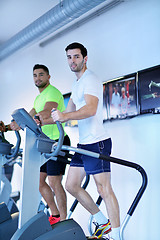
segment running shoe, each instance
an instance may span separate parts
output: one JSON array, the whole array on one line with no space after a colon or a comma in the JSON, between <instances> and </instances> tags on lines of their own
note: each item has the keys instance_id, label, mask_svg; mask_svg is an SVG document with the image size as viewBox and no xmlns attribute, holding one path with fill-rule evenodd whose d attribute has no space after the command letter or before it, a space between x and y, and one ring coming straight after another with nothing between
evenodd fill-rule
<instances>
[{"instance_id":1,"label":"running shoe","mask_svg":"<svg viewBox=\"0 0 160 240\"><path fill-rule=\"evenodd\" d=\"M107 233L111 232L111 224L109 220L108 221L106 224L102 224L100 225L96 223L96 227L95 232L91 237L88 238L90 239L99 239L104 235L109 234Z\"/></svg>"},{"instance_id":2,"label":"running shoe","mask_svg":"<svg viewBox=\"0 0 160 240\"><path fill-rule=\"evenodd\" d=\"M51 225L52 225L60 221L60 217L53 217L52 214L49 218L49 221Z\"/></svg>"}]
</instances>

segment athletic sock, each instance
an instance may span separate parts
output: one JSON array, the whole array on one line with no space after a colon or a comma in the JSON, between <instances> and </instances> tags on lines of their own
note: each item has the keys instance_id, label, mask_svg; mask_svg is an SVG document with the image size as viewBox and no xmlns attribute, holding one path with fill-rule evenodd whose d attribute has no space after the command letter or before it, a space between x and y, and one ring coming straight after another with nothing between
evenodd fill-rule
<instances>
[{"instance_id":1,"label":"athletic sock","mask_svg":"<svg viewBox=\"0 0 160 240\"><path fill-rule=\"evenodd\" d=\"M60 216L60 214L56 215L52 215L52 217L59 218Z\"/></svg>"},{"instance_id":2,"label":"athletic sock","mask_svg":"<svg viewBox=\"0 0 160 240\"><path fill-rule=\"evenodd\" d=\"M105 224L109 221L108 220L103 214L100 210L99 212L93 215L94 218L99 225L104 224Z\"/></svg>"},{"instance_id":3,"label":"athletic sock","mask_svg":"<svg viewBox=\"0 0 160 240\"><path fill-rule=\"evenodd\" d=\"M111 235L111 237L115 240L120 240L120 227L116 227L118 228L112 228Z\"/></svg>"}]
</instances>

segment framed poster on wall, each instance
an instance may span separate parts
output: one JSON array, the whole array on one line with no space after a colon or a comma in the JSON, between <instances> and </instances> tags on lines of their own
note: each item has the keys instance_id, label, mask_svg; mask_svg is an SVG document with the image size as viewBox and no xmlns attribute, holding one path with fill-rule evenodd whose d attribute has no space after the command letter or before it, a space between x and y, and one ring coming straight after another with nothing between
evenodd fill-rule
<instances>
[{"instance_id":1,"label":"framed poster on wall","mask_svg":"<svg viewBox=\"0 0 160 240\"><path fill-rule=\"evenodd\" d=\"M121 119L134 116L138 114L138 108L137 87L137 75L138 74L135 73L128 75L107 81L105 84L105 94L104 92L106 104L105 102L107 111L108 119Z\"/></svg>"},{"instance_id":2,"label":"framed poster on wall","mask_svg":"<svg viewBox=\"0 0 160 240\"><path fill-rule=\"evenodd\" d=\"M140 112L141 113L148 113L150 112L155 113L159 113L160 111L160 65L149 68L138 72L138 78L139 94Z\"/></svg>"}]
</instances>

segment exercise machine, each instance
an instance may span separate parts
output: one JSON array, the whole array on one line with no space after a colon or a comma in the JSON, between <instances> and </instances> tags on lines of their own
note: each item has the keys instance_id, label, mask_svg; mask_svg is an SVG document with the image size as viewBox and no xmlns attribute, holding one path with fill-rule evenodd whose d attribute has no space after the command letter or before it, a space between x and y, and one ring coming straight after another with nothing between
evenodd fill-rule
<instances>
[{"instance_id":1,"label":"exercise machine","mask_svg":"<svg viewBox=\"0 0 160 240\"><path fill-rule=\"evenodd\" d=\"M21 140L19 132L15 132L17 139L16 147L14 149L12 144L11 144L5 139L4 134L3 132L0 132L0 181L4 181L3 182L6 187L6 189L8 188L8 192L11 192L11 184L9 184L10 181L5 177L5 173L3 167L4 165L9 164L18 156L19 148ZM1 188L1 184L0 187L0 203L2 200L5 201L7 203L7 189L4 193L4 190L5 188Z\"/></svg>"},{"instance_id":2,"label":"exercise machine","mask_svg":"<svg viewBox=\"0 0 160 240\"><path fill-rule=\"evenodd\" d=\"M52 229L52 228L45 213L41 212L37 213L37 211L39 200L39 182L40 166L50 159L56 160L56 156L60 154L64 155L66 153L60 153L61 147L63 141L64 135L60 134L58 145L55 141L51 140L44 134L31 117L24 109L19 109L12 114L13 118L22 129L24 129L25 134L24 145L24 149L22 163L22 184L20 200L18 229L12 237L11 239L28 239L52 239L54 234L56 240L61 239L62 234L64 239L82 239L80 240L86 239L84 234L82 230L78 224L74 220L70 219L62 222L64 231L62 232L57 223L57 227L59 230ZM58 128L63 132L62 125L57 123ZM52 148L53 152L54 153L50 153Z\"/></svg>"},{"instance_id":3,"label":"exercise machine","mask_svg":"<svg viewBox=\"0 0 160 240\"><path fill-rule=\"evenodd\" d=\"M19 212L18 214L18 209L14 201L10 196L11 192L11 185L9 181L5 176L2 170L3 170L3 165L11 161L17 157L21 140L19 133L20 132L15 132L17 138L17 142L15 148L13 148L13 145L8 142L4 137L4 133L1 133L0 138L0 239L5 239L9 240L12 236L16 230L18 226L18 218ZM9 232L8 230L8 226L10 226ZM1 225L3 225L2 229Z\"/></svg>"},{"instance_id":4,"label":"exercise machine","mask_svg":"<svg viewBox=\"0 0 160 240\"><path fill-rule=\"evenodd\" d=\"M14 150L13 145L8 142L5 137L3 132L0 132L0 154L4 156L0 166L1 177L0 181L1 183L0 198L0 202L4 202L7 206L8 209L11 214L18 211L16 204L20 197L20 193L19 191L15 192L12 192L12 188L11 181L13 168L14 164L18 163L19 165L19 160L17 160L21 155L21 151L17 146L18 152L13 154L12 154L15 149ZM11 167L11 172L8 173L6 177L6 172L5 170L9 168L10 169ZM21 141L19 133L17 133L19 139L17 144L20 145L20 141ZM4 161L6 163L3 165ZM8 151L7 149L8 147Z\"/></svg>"},{"instance_id":5,"label":"exercise machine","mask_svg":"<svg viewBox=\"0 0 160 240\"><path fill-rule=\"evenodd\" d=\"M11 144L5 139L4 134L3 132L0 132L0 184L1 182L0 189L0 202L2 202L2 201L6 203L6 205L10 205L9 209L11 206L11 196L12 190L11 183L5 174L4 167L6 165L10 166L14 164L19 152L19 148L21 140L20 136L18 132L16 132L17 140L16 146L14 149L12 144ZM19 195L15 197L13 193L12 199L18 200ZM11 212L14 210L10 209Z\"/></svg>"},{"instance_id":6,"label":"exercise machine","mask_svg":"<svg viewBox=\"0 0 160 240\"><path fill-rule=\"evenodd\" d=\"M22 166L22 155L23 151L20 147L21 139L19 132L15 131L15 132L17 139L16 147L15 147L7 141L3 132L0 132L0 239L9 240L10 240L15 231L17 230L18 226L19 210L16 204L20 197L20 193L19 191L15 192L12 192L12 188L11 183L6 176L4 170L4 165L13 166L11 165L18 164L21 168ZM49 216L49 212L47 207L44 203L43 201L40 201L38 209L38 212L43 211Z\"/></svg>"},{"instance_id":7,"label":"exercise machine","mask_svg":"<svg viewBox=\"0 0 160 240\"><path fill-rule=\"evenodd\" d=\"M63 240L61 239L70 240L70 239L77 240L82 240L87 239L81 227L72 219L66 220L53 225L53 230L50 225L47 217L44 212L37 213L38 202L39 188L39 172L40 166L50 159L57 160L58 155L64 156L66 151L70 151L77 152L81 154L91 156L100 159L102 159L118 164L138 170L142 177L142 184L135 198L132 203L126 216L121 227L121 240L123 240L123 233L126 226L129 220L136 208L147 186L147 176L145 170L139 165L131 162L116 158L103 155L85 150L63 145L63 129L60 123L57 122L57 125L60 132L60 137L58 143L55 142L47 137L36 124L27 112L23 109L18 109L11 115L18 124L25 132L25 145L23 157L22 174L22 185L20 201L20 214L18 228L11 240L24 240L28 239L33 240L42 240L44 239L49 240L53 239L58 240ZM32 203L32 210L30 207Z\"/></svg>"},{"instance_id":8,"label":"exercise machine","mask_svg":"<svg viewBox=\"0 0 160 240\"><path fill-rule=\"evenodd\" d=\"M138 204L143 194L146 189L148 180L147 177L147 175L144 169L139 165L135 163L120 159L108 156L107 156L93 152L92 152L85 150L71 147L65 146L62 145L61 149L63 150L67 150L72 151L97 158L112 162L113 163L132 168L136 170L140 173L142 178L142 182L141 186L138 191L127 213L122 223L120 230L120 239L122 240L124 239L123 234L124 234L124 230L126 227ZM100 196L97 201L97 205L101 205L100 204L102 200ZM90 221L89 227L90 233L92 236L91 222ZM92 222L92 217L91 220Z\"/></svg>"}]
</instances>

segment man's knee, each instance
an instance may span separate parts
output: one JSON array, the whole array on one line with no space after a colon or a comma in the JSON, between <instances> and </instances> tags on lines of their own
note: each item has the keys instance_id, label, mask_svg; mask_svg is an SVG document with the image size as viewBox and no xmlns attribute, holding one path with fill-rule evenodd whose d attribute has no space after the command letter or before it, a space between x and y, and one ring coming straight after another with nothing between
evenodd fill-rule
<instances>
[{"instance_id":1,"label":"man's knee","mask_svg":"<svg viewBox=\"0 0 160 240\"><path fill-rule=\"evenodd\" d=\"M75 183L70 181L66 181L65 188L67 192L69 192L72 196L77 197L77 195L81 189L81 185L80 187L79 183Z\"/></svg>"},{"instance_id":2,"label":"man's knee","mask_svg":"<svg viewBox=\"0 0 160 240\"><path fill-rule=\"evenodd\" d=\"M65 186L65 190L70 193L72 192L72 188L71 184L68 183L68 181L66 181Z\"/></svg>"},{"instance_id":3,"label":"man's knee","mask_svg":"<svg viewBox=\"0 0 160 240\"><path fill-rule=\"evenodd\" d=\"M76 184L72 184L70 181L66 181L65 186L66 191L73 195L74 196L77 191L77 189Z\"/></svg>"},{"instance_id":4,"label":"man's knee","mask_svg":"<svg viewBox=\"0 0 160 240\"><path fill-rule=\"evenodd\" d=\"M54 192L59 191L62 187L62 182L61 184L62 177L60 176L53 176L55 177L51 176L53 177L48 177L49 186L53 189Z\"/></svg>"},{"instance_id":5,"label":"man's knee","mask_svg":"<svg viewBox=\"0 0 160 240\"><path fill-rule=\"evenodd\" d=\"M39 190L41 194L42 193L44 185L45 184L40 182L39 186Z\"/></svg>"},{"instance_id":6,"label":"man's knee","mask_svg":"<svg viewBox=\"0 0 160 240\"><path fill-rule=\"evenodd\" d=\"M46 184L45 180L44 179L40 179L39 186L39 191L41 192L45 186Z\"/></svg>"},{"instance_id":7,"label":"man's knee","mask_svg":"<svg viewBox=\"0 0 160 240\"><path fill-rule=\"evenodd\" d=\"M99 184L98 186L97 184L97 190L99 194L102 198L109 197L113 194L112 186L110 184L104 185Z\"/></svg>"}]
</instances>

